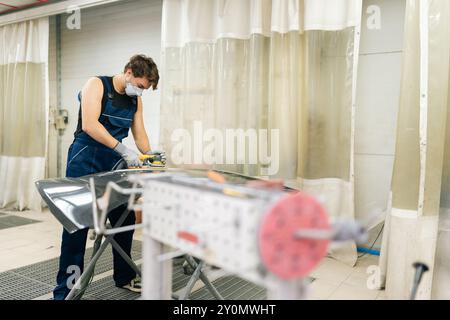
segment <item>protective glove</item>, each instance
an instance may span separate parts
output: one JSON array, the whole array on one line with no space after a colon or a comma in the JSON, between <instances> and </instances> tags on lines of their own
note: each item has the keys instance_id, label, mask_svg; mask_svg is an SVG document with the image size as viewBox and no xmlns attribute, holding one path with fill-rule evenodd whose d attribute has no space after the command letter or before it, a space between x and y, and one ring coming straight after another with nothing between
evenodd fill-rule
<instances>
[{"instance_id":1,"label":"protective glove","mask_svg":"<svg viewBox=\"0 0 450 320\"><path fill-rule=\"evenodd\" d=\"M126 146L119 142L115 148L114 147L114 151L118 152L126 162L128 167L140 167L143 165L142 164L137 153L134 151L126 147Z\"/></svg>"},{"instance_id":2,"label":"protective glove","mask_svg":"<svg viewBox=\"0 0 450 320\"><path fill-rule=\"evenodd\" d=\"M147 152L146 155L150 155L150 156L152 155L159 156L161 157L161 161L165 166L166 162L166 155L164 151L156 150L151 150Z\"/></svg>"}]
</instances>

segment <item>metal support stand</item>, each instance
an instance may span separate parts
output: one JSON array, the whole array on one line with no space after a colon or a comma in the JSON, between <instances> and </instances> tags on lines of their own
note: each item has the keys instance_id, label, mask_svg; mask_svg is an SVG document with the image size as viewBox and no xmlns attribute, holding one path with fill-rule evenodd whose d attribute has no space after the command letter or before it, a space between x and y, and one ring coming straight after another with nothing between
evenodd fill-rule
<instances>
[{"instance_id":1,"label":"metal support stand","mask_svg":"<svg viewBox=\"0 0 450 320\"><path fill-rule=\"evenodd\" d=\"M143 282L142 300L171 300L169 299L181 300L187 299L193 288L196 282L200 279L215 298L220 300L224 299L209 280L202 270L204 266L204 262L197 263L191 256L186 255L185 259L194 271L182 295L178 296L172 293L172 259L168 259L161 262L157 260L159 256L163 255L168 248L161 243L147 235L144 230L144 238L143 256L144 260L143 267Z\"/></svg>"},{"instance_id":2,"label":"metal support stand","mask_svg":"<svg viewBox=\"0 0 450 320\"><path fill-rule=\"evenodd\" d=\"M94 250L92 258L90 260L88 265L68 295L65 300L80 300L89 285L95 269L95 266L98 260L104 252L108 245L111 244L117 252L130 266L141 278L141 272L140 270L133 261L123 250L115 240L113 239L114 235L106 235L104 241L102 242L103 236L97 235L97 237L94 246ZM115 228L122 226L123 223L130 212L131 211L125 210L114 227ZM102 244L99 246L100 242Z\"/></svg>"},{"instance_id":3,"label":"metal support stand","mask_svg":"<svg viewBox=\"0 0 450 320\"><path fill-rule=\"evenodd\" d=\"M177 300L187 300L196 282L200 279L205 285L205 286L210 292L217 300L224 300L224 299L217 290L212 284L202 270L204 266L203 260L198 263L190 256L186 255L185 257L186 261L194 270L194 271L186 287L184 293Z\"/></svg>"},{"instance_id":4,"label":"metal support stand","mask_svg":"<svg viewBox=\"0 0 450 320\"><path fill-rule=\"evenodd\" d=\"M142 297L143 300L171 300L172 280L172 260L170 259L161 262L157 259L160 255L164 254L167 249L163 244L152 238L147 235L144 228L143 258Z\"/></svg>"},{"instance_id":5,"label":"metal support stand","mask_svg":"<svg viewBox=\"0 0 450 320\"><path fill-rule=\"evenodd\" d=\"M307 284L306 279L299 279L294 281L281 281L276 285L268 289L268 300L306 300L308 295L308 288Z\"/></svg>"}]
</instances>

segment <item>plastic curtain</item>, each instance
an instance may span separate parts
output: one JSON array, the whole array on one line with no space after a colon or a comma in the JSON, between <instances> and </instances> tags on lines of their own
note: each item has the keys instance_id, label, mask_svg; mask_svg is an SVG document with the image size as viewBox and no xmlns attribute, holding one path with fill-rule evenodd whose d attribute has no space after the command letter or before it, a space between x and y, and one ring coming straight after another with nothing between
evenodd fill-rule
<instances>
[{"instance_id":1,"label":"plastic curtain","mask_svg":"<svg viewBox=\"0 0 450 320\"><path fill-rule=\"evenodd\" d=\"M48 18L4 26L0 28L0 207L10 207L21 210L28 208L37 210L41 209L41 201L34 184L35 181L44 178L47 135L47 116L48 112L47 95L48 22Z\"/></svg>"},{"instance_id":2,"label":"plastic curtain","mask_svg":"<svg viewBox=\"0 0 450 320\"><path fill-rule=\"evenodd\" d=\"M288 1L289 4L296 4L298 21L309 21L310 25L300 23L295 30L282 33L274 31L280 23L279 17L290 10L279 12L276 5L279 1L238 1L242 4L254 5L259 2L268 6L267 22L252 18L248 21L259 21L268 31L246 26L250 36L240 39L232 38L229 32L213 32L197 27L203 35L195 37L194 31L201 15L211 14L210 25L222 31L238 27L224 25L224 21L242 21L231 14L242 14L245 10L230 9L237 1L207 1L219 5L212 10L200 6L198 1L169 1L163 3L163 74L161 118L161 144L173 160L178 158L178 164L207 164L217 168L250 175L283 178L289 185L318 196L324 203L331 218L354 218L352 166L353 113L352 100L354 76L354 50L355 26L351 12L361 13L361 7L355 5L358 1L342 2L344 17L328 20L326 14L309 17L304 6L313 6L311 1ZM351 265L356 262L356 249L353 243L330 252L333 256ZM233 140L236 144L229 146L226 133L231 129L246 136L241 142L247 145L244 152L238 139ZM171 21L181 21L179 25L191 27L188 31L180 29L178 34ZM346 23L331 28L336 19ZM316 20L329 27L322 31ZM208 154L214 155L214 162L206 159ZM227 35L216 39L208 38L219 34ZM181 139L183 129L190 137ZM314 5L325 5L326 0ZM184 32L189 39L181 38ZM253 146L258 152L250 152ZM345 20L351 16L352 22ZM320 30L310 30L315 26ZM236 157L228 159L232 153Z\"/></svg>"},{"instance_id":3,"label":"plastic curtain","mask_svg":"<svg viewBox=\"0 0 450 320\"><path fill-rule=\"evenodd\" d=\"M442 178L441 205L441 209L439 221L439 228L437 242L436 257L432 291L432 297L438 299L450 299L450 288L448 284L450 280L450 124L450 111L447 114L447 122L443 171ZM447 110L450 110L450 97L448 97L447 106ZM447 92L450 92L450 80L449 83L449 87ZM449 70L449 79L450 77L450 68Z\"/></svg>"},{"instance_id":4,"label":"plastic curtain","mask_svg":"<svg viewBox=\"0 0 450 320\"><path fill-rule=\"evenodd\" d=\"M448 165L443 161L446 141L446 131L450 126L448 122L449 46L450 37L449 28L449 2L445 0L407 1L401 96L398 121L397 143L392 186L392 209L387 218L383 242L381 264L383 279L386 283L386 288L389 298L407 299L412 285L414 273L412 263L418 261L427 263L432 271L425 275L418 298L430 298L436 244L441 188L447 188L445 181L440 183Z\"/></svg>"},{"instance_id":5,"label":"plastic curtain","mask_svg":"<svg viewBox=\"0 0 450 320\"><path fill-rule=\"evenodd\" d=\"M445 136L443 168L441 176L442 178L440 197L440 207L439 226L437 242L435 268L433 277L432 298L439 299L450 299L450 289L448 284L450 280L450 56L449 52L450 48L450 3L447 1L441 1L431 3L431 27L436 30L431 34L430 43L430 50L432 54L430 58L430 89L433 93L431 97L433 105L439 109L446 106L447 111ZM449 59L447 64L446 59Z\"/></svg>"}]
</instances>

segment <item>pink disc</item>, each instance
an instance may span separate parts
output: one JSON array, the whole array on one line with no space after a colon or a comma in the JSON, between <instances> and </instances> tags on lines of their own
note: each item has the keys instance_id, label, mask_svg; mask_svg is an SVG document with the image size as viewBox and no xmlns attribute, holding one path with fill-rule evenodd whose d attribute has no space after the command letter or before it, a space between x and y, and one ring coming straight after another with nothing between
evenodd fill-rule
<instances>
[{"instance_id":1,"label":"pink disc","mask_svg":"<svg viewBox=\"0 0 450 320\"><path fill-rule=\"evenodd\" d=\"M316 239L296 238L295 233L300 230L305 229L309 229L330 230L327 214L321 204L314 198L302 192L288 195L277 202L268 212L264 218L259 231L259 247L261 256L264 263L268 270L283 279L292 279L306 277L312 270L323 258L326 255L329 242L329 239Z\"/></svg>"}]
</instances>

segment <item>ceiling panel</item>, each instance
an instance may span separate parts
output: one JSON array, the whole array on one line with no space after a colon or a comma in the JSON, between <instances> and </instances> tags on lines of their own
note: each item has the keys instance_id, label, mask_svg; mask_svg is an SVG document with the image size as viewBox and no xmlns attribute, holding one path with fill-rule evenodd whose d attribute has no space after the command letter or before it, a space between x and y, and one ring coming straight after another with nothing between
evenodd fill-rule
<instances>
[{"instance_id":1,"label":"ceiling panel","mask_svg":"<svg viewBox=\"0 0 450 320\"><path fill-rule=\"evenodd\" d=\"M10 13L11 12L21 10L35 6L48 4L57 1L47 0L0 0L0 14Z\"/></svg>"}]
</instances>

